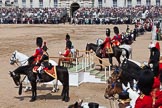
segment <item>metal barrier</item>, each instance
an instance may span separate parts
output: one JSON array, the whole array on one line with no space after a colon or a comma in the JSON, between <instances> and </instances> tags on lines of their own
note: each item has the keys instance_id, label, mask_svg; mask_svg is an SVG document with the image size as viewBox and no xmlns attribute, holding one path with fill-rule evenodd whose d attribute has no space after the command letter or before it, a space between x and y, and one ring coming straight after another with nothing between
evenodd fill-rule
<instances>
[{"instance_id":1,"label":"metal barrier","mask_svg":"<svg viewBox=\"0 0 162 108\"><path fill-rule=\"evenodd\" d=\"M105 60L98 57L91 51L79 50L78 50L80 55L82 56L77 55L74 59L74 57L49 57L52 58L58 59L61 58L67 59L66 58L73 60L71 61L75 61L75 69L76 67L75 71L77 72L82 71L80 70L87 71L88 69L92 70L93 66L96 64L94 58L97 58L97 60L101 60L103 64L98 64L101 65L103 68L104 66L105 72L105 80L107 80L107 66L108 68L108 76L109 76L111 75L110 70L110 62L108 65L106 61L105 63ZM78 64L81 63L81 69L78 69Z\"/></svg>"}]
</instances>

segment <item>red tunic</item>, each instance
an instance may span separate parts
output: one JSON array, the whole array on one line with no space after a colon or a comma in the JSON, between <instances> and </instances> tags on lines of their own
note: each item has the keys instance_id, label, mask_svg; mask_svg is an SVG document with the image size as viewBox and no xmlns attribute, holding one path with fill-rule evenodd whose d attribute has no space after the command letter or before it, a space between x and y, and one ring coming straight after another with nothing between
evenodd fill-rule
<instances>
[{"instance_id":1,"label":"red tunic","mask_svg":"<svg viewBox=\"0 0 162 108\"><path fill-rule=\"evenodd\" d=\"M157 90L155 94L155 98L154 96L155 99L154 108L162 108L162 91L158 90Z\"/></svg>"},{"instance_id":2,"label":"red tunic","mask_svg":"<svg viewBox=\"0 0 162 108\"><path fill-rule=\"evenodd\" d=\"M110 48L111 38L110 37L106 37L103 43L104 45L104 50L106 48Z\"/></svg>"},{"instance_id":3,"label":"red tunic","mask_svg":"<svg viewBox=\"0 0 162 108\"><path fill-rule=\"evenodd\" d=\"M113 44L113 45L118 46L119 46L122 40L121 36L120 35L116 35L112 38Z\"/></svg>"},{"instance_id":4,"label":"red tunic","mask_svg":"<svg viewBox=\"0 0 162 108\"><path fill-rule=\"evenodd\" d=\"M35 61L38 62L39 62L43 54L42 48L39 48L39 47L34 51L36 52L32 55L35 57Z\"/></svg>"},{"instance_id":5,"label":"red tunic","mask_svg":"<svg viewBox=\"0 0 162 108\"><path fill-rule=\"evenodd\" d=\"M152 107L153 105L153 100L151 96L141 95L137 98L135 105L135 108L154 108Z\"/></svg>"},{"instance_id":6,"label":"red tunic","mask_svg":"<svg viewBox=\"0 0 162 108\"><path fill-rule=\"evenodd\" d=\"M64 54L61 54L65 57L68 57L70 53L70 49L67 49ZM66 58L66 60L70 60L70 58Z\"/></svg>"}]
</instances>

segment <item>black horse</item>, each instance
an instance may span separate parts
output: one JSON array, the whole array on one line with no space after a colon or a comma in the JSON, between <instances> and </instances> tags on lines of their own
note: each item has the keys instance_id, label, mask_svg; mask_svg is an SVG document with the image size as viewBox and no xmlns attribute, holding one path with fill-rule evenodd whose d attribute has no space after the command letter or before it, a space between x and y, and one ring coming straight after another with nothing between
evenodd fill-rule
<instances>
[{"instance_id":1,"label":"black horse","mask_svg":"<svg viewBox=\"0 0 162 108\"><path fill-rule=\"evenodd\" d=\"M122 54L122 48L117 47L119 46L114 46L112 47L113 53L107 54L106 55L104 58L109 58L109 63L110 61L111 66L113 66L112 57L115 57L117 59L119 66L121 62L120 59L120 58ZM102 59L103 58L102 53L100 53L101 48L97 45L93 43L88 43L90 44L87 43L86 47L86 51L88 51L93 50L96 54L96 56ZM99 60L100 64L102 64L102 62L103 61ZM101 65L101 69L102 71L102 67Z\"/></svg>"},{"instance_id":2,"label":"black horse","mask_svg":"<svg viewBox=\"0 0 162 108\"><path fill-rule=\"evenodd\" d=\"M147 67L147 65L143 66L138 65L138 63L132 60L128 59L125 58L121 64L121 65L120 67L116 67L113 73L115 76L115 74L119 76L118 77L121 83L124 83L124 85L127 85L128 81L131 85L132 88L133 85L133 79L135 79L137 81L141 72L146 69L152 70L151 69L148 65Z\"/></svg>"},{"instance_id":3,"label":"black horse","mask_svg":"<svg viewBox=\"0 0 162 108\"><path fill-rule=\"evenodd\" d=\"M21 66L16 69L12 72L10 72L10 74L14 81L17 86L21 86L19 88L19 94L21 94L22 86L22 81L20 81L21 74L22 75L26 75L28 78L31 84L32 88L32 96L30 102L31 100L31 102L36 100L37 94L37 73L34 73L33 70L34 65L27 65L25 66ZM69 75L68 71L66 67L58 66L56 66L57 79L62 83L63 87L62 94L61 92L62 99L63 101L68 102L70 98L69 97ZM53 80L54 78L45 73L42 69L43 72L41 72L41 77L42 75L43 82L49 82Z\"/></svg>"}]
</instances>

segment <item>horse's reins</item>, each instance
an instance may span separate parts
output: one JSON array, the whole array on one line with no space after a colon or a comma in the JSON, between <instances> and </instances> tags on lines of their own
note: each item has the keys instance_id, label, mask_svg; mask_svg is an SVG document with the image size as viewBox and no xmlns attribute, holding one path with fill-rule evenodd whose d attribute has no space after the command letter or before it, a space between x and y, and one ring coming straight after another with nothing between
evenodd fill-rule
<instances>
[{"instance_id":1,"label":"horse's reins","mask_svg":"<svg viewBox=\"0 0 162 108\"><path fill-rule=\"evenodd\" d=\"M20 84L25 80L26 76L26 74L23 79L22 80L21 82L20 80Z\"/></svg>"}]
</instances>

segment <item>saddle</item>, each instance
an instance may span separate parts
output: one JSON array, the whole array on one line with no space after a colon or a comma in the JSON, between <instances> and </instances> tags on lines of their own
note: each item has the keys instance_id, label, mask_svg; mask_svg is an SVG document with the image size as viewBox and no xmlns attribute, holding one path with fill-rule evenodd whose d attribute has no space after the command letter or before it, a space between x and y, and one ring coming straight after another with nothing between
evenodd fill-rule
<instances>
[{"instance_id":1,"label":"saddle","mask_svg":"<svg viewBox=\"0 0 162 108\"><path fill-rule=\"evenodd\" d=\"M104 52L102 53L108 54L112 54L113 52L112 45L110 44L106 44L103 50Z\"/></svg>"},{"instance_id":2,"label":"saddle","mask_svg":"<svg viewBox=\"0 0 162 108\"><path fill-rule=\"evenodd\" d=\"M113 52L112 47L108 48L105 48L104 50L106 54L113 54Z\"/></svg>"},{"instance_id":3,"label":"saddle","mask_svg":"<svg viewBox=\"0 0 162 108\"><path fill-rule=\"evenodd\" d=\"M44 67L41 71L43 71L50 76L56 79L57 79L57 75L56 66L53 66L49 68L48 67ZM39 72L36 70L40 67L38 66L34 66L33 68L33 72L35 73Z\"/></svg>"}]
</instances>

